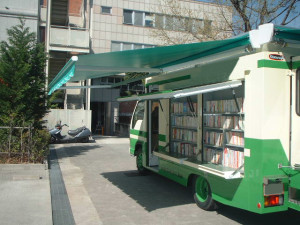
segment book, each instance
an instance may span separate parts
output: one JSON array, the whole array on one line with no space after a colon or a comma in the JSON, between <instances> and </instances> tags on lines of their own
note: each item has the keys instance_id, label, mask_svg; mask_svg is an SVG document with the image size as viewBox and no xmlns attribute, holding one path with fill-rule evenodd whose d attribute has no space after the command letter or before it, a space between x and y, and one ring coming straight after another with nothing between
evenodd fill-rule
<instances>
[{"instance_id":1,"label":"book","mask_svg":"<svg viewBox=\"0 0 300 225\"><path fill-rule=\"evenodd\" d=\"M229 144L241 146L244 146L244 134L239 132L226 132L226 143Z\"/></svg>"},{"instance_id":2,"label":"book","mask_svg":"<svg viewBox=\"0 0 300 225\"><path fill-rule=\"evenodd\" d=\"M187 141L196 143L197 141L197 131L188 130L177 128L172 128L172 138L178 140Z\"/></svg>"},{"instance_id":3,"label":"book","mask_svg":"<svg viewBox=\"0 0 300 225\"><path fill-rule=\"evenodd\" d=\"M210 145L216 146L218 147L223 146L223 133L215 132L206 131L205 134L204 139L204 143Z\"/></svg>"},{"instance_id":4,"label":"book","mask_svg":"<svg viewBox=\"0 0 300 225\"><path fill-rule=\"evenodd\" d=\"M222 164L223 160L223 152L219 150L217 150L210 148L204 148L204 156L203 158L205 162L209 163L218 164Z\"/></svg>"},{"instance_id":5,"label":"book","mask_svg":"<svg viewBox=\"0 0 300 225\"><path fill-rule=\"evenodd\" d=\"M172 103L171 112L174 113L191 113L191 110L189 106L188 102L174 102ZM197 113L198 105L196 102L193 102L193 107L195 111L195 113Z\"/></svg>"},{"instance_id":6,"label":"book","mask_svg":"<svg viewBox=\"0 0 300 225\"><path fill-rule=\"evenodd\" d=\"M233 168L235 169L238 168L244 164L244 152L240 151L237 151L229 148L225 148L223 152L223 163L222 161L223 166Z\"/></svg>"},{"instance_id":7,"label":"book","mask_svg":"<svg viewBox=\"0 0 300 225\"><path fill-rule=\"evenodd\" d=\"M224 112L222 113L230 112L232 113L243 112L243 102L244 102L243 98L237 98L238 105L239 107L239 111L236 104L236 103L234 99L225 100L221 100L207 101L205 105L205 112L210 112L214 113L219 112L219 113Z\"/></svg>"}]
</instances>

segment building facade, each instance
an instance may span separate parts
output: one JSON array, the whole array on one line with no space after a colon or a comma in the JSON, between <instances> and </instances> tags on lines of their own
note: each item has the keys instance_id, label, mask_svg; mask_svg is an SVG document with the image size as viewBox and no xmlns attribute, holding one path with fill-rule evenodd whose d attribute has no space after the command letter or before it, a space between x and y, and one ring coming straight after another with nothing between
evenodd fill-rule
<instances>
[{"instance_id":1,"label":"building facade","mask_svg":"<svg viewBox=\"0 0 300 225\"><path fill-rule=\"evenodd\" d=\"M29 0L25 1L19 0L1 0L0 3L0 41L7 41L7 29L12 27L13 26L20 24L20 19L22 18L26 20L26 26L30 28L31 32L36 32L38 35L39 22L39 1L37 0ZM39 38L40 38L39 34L38 37Z\"/></svg>"},{"instance_id":2,"label":"building facade","mask_svg":"<svg viewBox=\"0 0 300 225\"><path fill-rule=\"evenodd\" d=\"M49 83L54 78L72 56L82 54L91 54L147 48L169 44L164 42L162 38L158 36L155 31L162 29L172 38L184 36L186 33L184 27L190 26L191 31L198 26L206 28L215 23L218 16L218 5L192 0L179 0L176 8L184 8L180 15L169 9L165 0L38 0L2 0L0 13L1 31L7 28L18 23L14 13L19 12L26 20L26 25L37 32L39 39L45 43L47 53L49 57L46 70ZM120 88L108 89L102 88L60 89L60 96L55 101L59 108L68 109L92 110L91 126L93 131L101 129L107 135L114 135L116 123L128 123L128 119L120 119L120 115L130 117L130 111L122 112L116 98L120 96ZM105 77L73 83L68 83L67 86L105 85L121 82L125 74L116 74L115 76ZM190 42L196 42L196 39L190 38ZM185 25L188 20L192 25ZM196 14L189 14L190 10ZM229 18L232 15L228 11ZM2 31L0 35L5 35ZM2 40L6 38L1 36Z\"/></svg>"}]
</instances>

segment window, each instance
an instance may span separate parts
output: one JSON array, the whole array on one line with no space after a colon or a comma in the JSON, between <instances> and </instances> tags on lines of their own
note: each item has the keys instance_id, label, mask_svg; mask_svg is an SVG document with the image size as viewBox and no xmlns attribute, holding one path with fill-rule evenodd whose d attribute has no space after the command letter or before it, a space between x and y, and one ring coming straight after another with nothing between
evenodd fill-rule
<instances>
[{"instance_id":1,"label":"window","mask_svg":"<svg viewBox=\"0 0 300 225\"><path fill-rule=\"evenodd\" d=\"M172 31L183 31L181 32L187 31L198 32L198 30L205 28L209 32L211 28L211 20L205 20L193 18L176 16L167 15L159 14L155 14L147 12L128 10L124 9L123 14L123 18L124 24L140 26L147 27L155 27L159 29L164 29Z\"/></svg>"},{"instance_id":2,"label":"window","mask_svg":"<svg viewBox=\"0 0 300 225\"><path fill-rule=\"evenodd\" d=\"M132 50L132 44L124 43L123 44L123 50L122 48L123 51L128 50Z\"/></svg>"},{"instance_id":3,"label":"window","mask_svg":"<svg viewBox=\"0 0 300 225\"><path fill-rule=\"evenodd\" d=\"M116 42L112 41L111 45L111 49L112 53L114 51L121 51L137 49L150 48L156 47L154 45L142 44L138 43L134 43Z\"/></svg>"},{"instance_id":4,"label":"window","mask_svg":"<svg viewBox=\"0 0 300 225\"><path fill-rule=\"evenodd\" d=\"M108 77L108 83L114 83L114 78L112 77Z\"/></svg>"},{"instance_id":5,"label":"window","mask_svg":"<svg viewBox=\"0 0 300 225\"><path fill-rule=\"evenodd\" d=\"M133 11L129 10L124 10L123 13L124 20L124 24L133 24Z\"/></svg>"},{"instance_id":6,"label":"window","mask_svg":"<svg viewBox=\"0 0 300 225\"><path fill-rule=\"evenodd\" d=\"M117 51L121 51L121 43L113 42L111 44L111 50L112 52Z\"/></svg>"},{"instance_id":7,"label":"window","mask_svg":"<svg viewBox=\"0 0 300 225\"><path fill-rule=\"evenodd\" d=\"M101 7L101 13L106 14L111 14L112 7L102 6Z\"/></svg>"},{"instance_id":8,"label":"window","mask_svg":"<svg viewBox=\"0 0 300 225\"><path fill-rule=\"evenodd\" d=\"M296 73L296 112L299 117L300 115L300 68L299 68Z\"/></svg>"},{"instance_id":9,"label":"window","mask_svg":"<svg viewBox=\"0 0 300 225\"><path fill-rule=\"evenodd\" d=\"M141 44L134 44L134 49L142 49L143 47L143 45Z\"/></svg>"},{"instance_id":10,"label":"window","mask_svg":"<svg viewBox=\"0 0 300 225\"><path fill-rule=\"evenodd\" d=\"M154 17L154 15L149 13L145 13L145 26L148 27L153 27Z\"/></svg>"},{"instance_id":11,"label":"window","mask_svg":"<svg viewBox=\"0 0 300 225\"><path fill-rule=\"evenodd\" d=\"M158 28L164 28L164 16L162 15L156 14L155 17L155 27Z\"/></svg>"},{"instance_id":12,"label":"window","mask_svg":"<svg viewBox=\"0 0 300 225\"><path fill-rule=\"evenodd\" d=\"M154 16L150 13L139 11L128 10L124 10L123 12L123 16L124 24L128 24L132 25L149 27L153 27Z\"/></svg>"},{"instance_id":13,"label":"window","mask_svg":"<svg viewBox=\"0 0 300 225\"><path fill-rule=\"evenodd\" d=\"M136 107L134 114L132 118L132 128L131 126L132 130L135 126L138 120L143 120L144 118L144 101L141 102L140 101Z\"/></svg>"},{"instance_id":14,"label":"window","mask_svg":"<svg viewBox=\"0 0 300 225\"><path fill-rule=\"evenodd\" d=\"M144 18L144 13L142 12L134 12L134 25L141 26L145 25L144 24L144 20L143 22Z\"/></svg>"},{"instance_id":15,"label":"window","mask_svg":"<svg viewBox=\"0 0 300 225\"><path fill-rule=\"evenodd\" d=\"M174 17L170 16L165 16L165 27L164 25L165 29L169 30L173 30L174 21L173 20Z\"/></svg>"}]
</instances>

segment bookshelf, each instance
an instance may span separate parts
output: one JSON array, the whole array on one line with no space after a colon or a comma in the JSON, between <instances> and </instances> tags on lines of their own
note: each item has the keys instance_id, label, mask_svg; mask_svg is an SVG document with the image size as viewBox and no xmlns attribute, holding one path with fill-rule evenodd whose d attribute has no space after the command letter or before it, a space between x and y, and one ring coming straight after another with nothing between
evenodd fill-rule
<instances>
[{"instance_id":1,"label":"bookshelf","mask_svg":"<svg viewBox=\"0 0 300 225\"><path fill-rule=\"evenodd\" d=\"M193 96L191 97L172 100L170 106L170 125L171 123L170 130L170 143L171 143L170 147L171 154L174 155L191 158L196 157L198 152L197 148L198 136L198 109L197 96Z\"/></svg>"},{"instance_id":2,"label":"bookshelf","mask_svg":"<svg viewBox=\"0 0 300 225\"><path fill-rule=\"evenodd\" d=\"M243 124L244 120L243 103L243 93L240 91L240 96L236 98L232 94L220 91L220 92L213 95L209 94L204 95L203 124L203 155L202 157L203 163L213 164L236 169L242 166L244 162L244 128Z\"/></svg>"}]
</instances>

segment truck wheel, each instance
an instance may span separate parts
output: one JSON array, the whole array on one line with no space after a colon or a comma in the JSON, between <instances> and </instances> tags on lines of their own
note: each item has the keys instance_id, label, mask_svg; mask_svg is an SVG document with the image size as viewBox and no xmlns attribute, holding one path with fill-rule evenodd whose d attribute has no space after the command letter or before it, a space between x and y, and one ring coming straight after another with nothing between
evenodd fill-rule
<instances>
[{"instance_id":1,"label":"truck wheel","mask_svg":"<svg viewBox=\"0 0 300 225\"><path fill-rule=\"evenodd\" d=\"M204 178L200 176L195 176L193 182L193 193L194 199L198 207L199 207L202 209L209 211L217 209L217 206L215 202L212 198L210 186L207 180Z\"/></svg>"},{"instance_id":2,"label":"truck wheel","mask_svg":"<svg viewBox=\"0 0 300 225\"><path fill-rule=\"evenodd\" d=\"M139 148L135 151L137 151L136 156L136 163L137 169L140 175L145 175L147 171L146 170L143 166L143 157L142 150L143 149Z\"/></svg>"}]
</instances>

